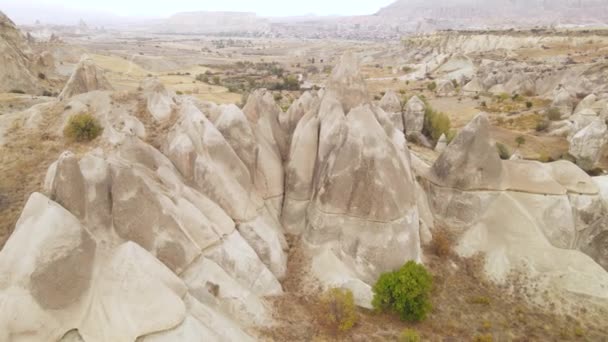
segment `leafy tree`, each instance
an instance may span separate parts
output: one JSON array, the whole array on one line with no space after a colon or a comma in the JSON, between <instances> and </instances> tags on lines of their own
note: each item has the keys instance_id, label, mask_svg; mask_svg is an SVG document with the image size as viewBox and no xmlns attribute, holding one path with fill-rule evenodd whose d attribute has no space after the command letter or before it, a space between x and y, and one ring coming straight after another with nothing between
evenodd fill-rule
<instances>
[{"instance_id":1,"label":"leafy tree","mask_svg":"<svg viewBox=\"0 0 608 342\"><path fill-rule=\"evenodd\" d=\"M414 321L420 321L426 318L431 309L430 294L432 287L432 276L423 265L418 264L413 261L409 261L400 269L394 272L382 274L376 283L373 288L374 296L372 303L376 310L393 312L400 315L401 320Z\"/></svg>"},{"instance_id":2,"label":"leafy tree","mask_svg":"<svg viewBox=\"0 0 608 342\"><path fill-rule=\"evenodd\" d=\"M515 141L517 144L518 148L526 142L525 137L520 135L521 136L518 136L515 140Z\"/></svg>"}]
</instances>

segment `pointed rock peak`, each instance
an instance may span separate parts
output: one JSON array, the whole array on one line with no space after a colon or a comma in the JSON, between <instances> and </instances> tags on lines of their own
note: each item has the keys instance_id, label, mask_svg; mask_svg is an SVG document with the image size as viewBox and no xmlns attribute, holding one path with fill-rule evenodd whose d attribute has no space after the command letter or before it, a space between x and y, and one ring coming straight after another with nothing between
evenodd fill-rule
<instances>
[{"instance_id":1,"label":"pointed rock peak","mask_svg":"<svg viewBox=\"0 0 608 342\"><path fill-rule=\"evenodd\" d=\"M0 25L3 26L9 26L13 28L15 28L16 27L14 23L4 12L0 11Z\"/></svg>"},{"instance_id":2,"label":"pointed rock peak","mask_svg":"<svg viewBox=\"0 0 608 342\"><path fill-rule=\"evenodd\" d=\"M465 126L452 142L444 150L431 169L432 175L439 184L464 190L485 189L501 189L503 174L503 166L496 149L490 137L490 123L485 113L481 113Z\"/></svg>"},{"instance_id":3,"label":"pointed rock peak","mask_svg":"<svg viewBox=\"0 0 608 342\"><path fill-rule=\"evenodd\" d=\"M424 102L419 97L415 95L410 98L407 103L407 108L411 110L416 110L416 111L420 110L424 111L424 110L426 106Z\"/></svg>"},{"instance_id":4,"label":"pointed rock peak","mask_svg":"<svg viewBox=\"0 0 608 342\"><path fill-rule=\"evenodd\" d=\"M258 89L249 95L247 102L243 109L243 111L251 122L256 122L262 117L270 114L277 117L281 110L279 106L277 105L271 92L264 89Z\"/></svg>"},{"instance_id":5,"label":"pointed rock peak","mask_svg":"<svg viewBox=\"0 0 608 342\"><path fill-rule=\"evenodd\" d=\"M379 104L381 108L385 111L390 113L394 113L401 112L401 101L398 95L392 90L388 90L385 94L381 100Z\"/></svg>"},{"instance_id":6,"label":"pointed rock peak","mask_svg":"<svg viewBox=\"0 0 608 342\"><path fill-rule=\"evenodd\" d=\"M326 117L345 117L346 114L342 105L337 98L330 94L324 96L320 103L319 112L319 118L322 119Z\"/></svg>"},{"instance_id":7,"label":"pointed rock peak","mask_svg":"<svg viewBox=\"0 0 608 342\"><path fill-rule=\"evenodd\" d=\"M165 86L164 85L158 78L154 77L146 77L140 84L140 86L144 92L165 92L166 90Z\"/></svg>"},{"instance_id":8,"label":"pointed rock peak","mask_svg":"<svg viewBox=\"0 0 608 342\"><path fill-rule=\"evenodd\" d=\"M66 84L59 97L61 99L66 99L76 95L97 90L111 90L113 89L109 81L105 78L103 70L95 65L94 61L87 55L83 55L75 70Z\"/></svg>"},{"instance_id":9,"label":"pointed rock peak","mask_svg":"<svg viewBox=\"0 0 608 342\"><path fill-rule=\"evenodd\" d=\"M448 144L447 137L444 135L446 134L442 134L439 139L435 147L435 152L440 153L442 153L446 148Z\"/></svg>"},{"instance_id":10,"label":"pointed rock peak","mask_svg":"<svg viewBox=\"0 0 608 342\"><path fill-rule=\"evenodd\" d=\"M219 113L220 111L219 119L227 119L231 120L243 118L244 121L245 119L245 115L241 109L237 106L233 104L224 104L219 106Z\"/></svg>"},{"instance_id":11,"label":"pointed rock peak","mask_svg":"<svg viewBox=\"0 0 608 342\"><path fill-rule=\"evenodd\" d=\"M334 69L327 83L327 93L334 95L342 105L345 112L349 112L353 108L370 102L369 95L365 82L359 71L359 64L354 54L351 52L344 54L339 64Z\"/></svg>"}]
</instances>

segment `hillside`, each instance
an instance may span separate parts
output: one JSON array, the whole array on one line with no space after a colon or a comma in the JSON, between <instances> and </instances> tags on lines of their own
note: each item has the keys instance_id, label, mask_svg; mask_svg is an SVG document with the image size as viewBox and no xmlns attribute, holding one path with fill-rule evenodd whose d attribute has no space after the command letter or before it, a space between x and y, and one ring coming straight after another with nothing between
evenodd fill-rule
<instances>
[{"instance_id":1,"label":"hillside","mask_svg":"<svg viewBox=\"0 0 608 342\"><path fill-rule=\"evenodd\" d=\"M403 22L415 20L426 21L431 19L441 28L454 28L484 26L527 25L581 25L604 24L608 21L608 8L606 1L592 0L560 0L556 1L536 0L529 1L517 0L497 0L493 1L471 0L457 0L453 1L437 0L424 1L420 0L400 0L380 10L376 15L382 17L396 19Z\"/></svg>"}]
</instances>

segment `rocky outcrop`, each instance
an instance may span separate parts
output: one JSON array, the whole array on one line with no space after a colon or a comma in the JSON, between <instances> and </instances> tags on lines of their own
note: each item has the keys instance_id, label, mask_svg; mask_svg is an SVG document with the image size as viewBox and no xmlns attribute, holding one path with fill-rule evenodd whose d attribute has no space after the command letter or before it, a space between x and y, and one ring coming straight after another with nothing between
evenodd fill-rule
<instances>
[{"instance_id":1,"label":"rocky outcrop","mask_svg":"<svg viewBox=\"0 0 608 342\"><path fill-rule=\"evenodd\" d=\"M569 149L569 153L576 158L577 163L582 169L589 170L593 169L601 154L603 148L607 142L608 137L606 136L608 129L605 122L599 118L594 118L592 122L572 136L569 140L570 145Z\"/></svg>"},{"instance_id":2,"label":"rocky outcrop","mask_svg":"<svg viewBox=\"0 0 608 342\"><path fill-rule=\"evenodd\" d=\"M158 79L154 78L147 78L141 83L140 87L142 91L143 98L146 104L147 111L153 116L156 121L165 121L170 117L175 105L173 98L174 95L170 93Z\"/></svg>"},{"instance_id":3,"label":"rocky outcrop","mask_svg":"<svg viewBox=\"0 0 608 342\"><path fill-rule=\"evenodd\" d=\"M443 153L447 147L448 144L446 135L444 134L442 134L438 140L436 145L434 149L436 153Z\"/></svg>"},{"instance_id":4,"label":"rocky outcrop","mask_svg":"<svg viewBox=\"0 0 608 342\"><path fill-rule=\"evenodd\" d=\"M551 296L559 295L553 291L565 291L576 296L580 295L604 299L608 298L608 274L596 263L589 257L577 251L560 249L552 246L548 243L534 216L530 214L530 207L526 207L513 194L500 194L493 200L478 222L466 232L456 249L458 253L464 256L471 256L481 251L487 256L484 268L489 277L498 283L505 284L511 274L523 277L530 277L528 281L536 281L544 283Z\"/></svg>"},{"instance_id":5,"label":"rocky outcrop","mask_svg":"<svg viewBox=\"0 0 608 342\"><path fill-rule=\"evenodd\" d=\"M85 341L133 341L137 338L157 333L190 328L198 337L211 338L228 333L222 329L230 326L232 336L250 339L240 326L225 317L219 306L203 303L188 295L188 287L177 275L137 244L132 242L119 242L111 243L92 232L67 210L43 195L34 192L28 201L14 233L0 254L0 267L5 275L1 295L5 306L20 323L16 325L7 319L0 319L2 340L59 340L69 332ZM37 237L34 241L30 238L35 230ZM212 324L223 320L224 325Z\"/></svg>"},{"instance_id":6,"label":"rocky outcrop","mask_svg":"<svg viewBox=\"0 0 608 342\"><path fill-rule=\"evenodd\" d=\"M480 189L500 189L504 178L504 170L500 159L493 145L489 143L490 139L489 135L490 124L486 114L479 114L462 130L440 156L434 164L431 171L431 175L437 182L443 186L465 190Z\"/></svg>"},{"instance_id":7,"label":"rocky outcrop","mask_svg":"<svg viewBox=\"0 0 608 342\"><path fill-rule=\"evenodd\" d=\"M420 260L419 222L414 191L413 175L410 168L409 153L403 133L396 128L383 110L369 103L364 83L353 61L353 56L347 55L334 70L318 112L309 112L298 124L292 142L290 156L286 166L286 193L282 218L287 230L301 234L313 250L313 273L326 286L346 287L352 290L359 305L370 307L371 285L381 272L397 268L407 260ZM380 179L395 179L390 186Z\"/></svg>"},{"instance_id":8,"label":"rocky outcrop","mask_svg":"<svg viewBox=\"0 0 608 342\"><path fill-rule=\"evenodd\" d=\"M0 93L15 91L19 91L27 93L37 94L41 93L44 88L45 81L38 76L39 71L45 79L48 72L54 70L54 65L49 65L39 64L39 62L45 63L49 62L49 53L37 56L31 51L25 38L15 25L4 13L0 11L0 66Z\"/></svg>"},{"instance_id":9,"label":"rocky outcrop","mask_svg":"<svg viewBox=\"0 0 608 342\"><path fill-rule=\"evenodd\" d=\"M97 90L112 90L112 87L104 75L103 70L95 65L94 61L87 56L84 55L76 67L70 78L64 87L59 96L60 99L68 99L76 95Z\"/></svg>"},{"instance_id":10,"label":"rocky outcrop","mask_svg":"<svg viewBox=\"0 0 608 342\"><path fill-rule=\"evenodd\" d=\"M464 94L471 95L476 95L484 91L485 91L485 87L483 85L481 81L478 77L473 77L473 79L465 85L463 86L462 90Z\"/></svg>"},{"instance_id":11,"label":"rocky outcrop","mask_svg":"<svg viewBox=\"0 0 608 342\"><path fill-rule=\"evenodd\" d=\"M401 131L404 131L404 117L403 117L401 101L397 95L393 90L390 90L385 93L380 102L379 105L389 116L391 121L396 128Z\"/></svg>"},{"instance_id":12,"label":"rocky outcrop","mask_svg":"<svg viewBox=\"0 0 608 342\"><path fill-rule=\"evenodd\" d=\"M344 112L347 113L352 109L358 106L370 103L369 95L365 81L359 72L359 64L357 59L352 52L348 52L343 56L341 61L334 69L327 82L326 91L326 95L333 97L340 103Z\"/></svg>"},{"instance_id":13,"label":"rocky outcrop","mask_svg":"<svg viewBox=\"0 0 608 342\"><path fill-rule=\"evenodd\" d=\"M408 135L412 133L421 133L423 129L425 116L426 106L424 102L417 96L412 96L408 101L405 107L405 111L403 116L405 131Z\"/></svg>"},{"instance_id":14,"label":"rocky outcrop","mask_svg":"<svg viewBox=\"0 0 608 342\"><path fill-rule=\"evenodd\" d=\"M481 252L486 256L485 271L491 279L502 284L511 276L522 276L530 284L541 284L553 296L581 300L580 293L596 298L608 298L608 285L605 271L600 269L605 261L601 246L605 240L604 216L607 208L600 199L598 187L584 171L570 162L562 161L546 164L521 160L500 161L488 133L489 124L485 115L480 114L469 123L443 152L431 167L417 166L417 173L422 176L422 184L428 196L428 201L435 220L455 234L460 235L457 252L465 257ZM546 260L545 255L551 255L550 260L564 260L558 263Z\"/></svg>"},{"instance_id":15,"label":"rocky outcrop","mask_svg":"<svg viewBox=\"0 0 608 342\"><path fill-rule=\"evenodd\" d=\"M452 81L448 80L442 80L437 82L437 87L435 91L436 95L442 97L446 97L455 96L457 93L454 85Z\"/></svg>"},{"instance_id":16,"label":"rocky outcrop","mask_svg":"<svg viewBox=\"0 0 608 342\"><path fill-rule=\"evenodd\" d=\"M573 109L573 100L571 95L569 91L564 88L557 91L554 98L552 103L552 107L557 109L560 113L563 118L569 117L572 113Z\"/></svg>"}]
</instances>

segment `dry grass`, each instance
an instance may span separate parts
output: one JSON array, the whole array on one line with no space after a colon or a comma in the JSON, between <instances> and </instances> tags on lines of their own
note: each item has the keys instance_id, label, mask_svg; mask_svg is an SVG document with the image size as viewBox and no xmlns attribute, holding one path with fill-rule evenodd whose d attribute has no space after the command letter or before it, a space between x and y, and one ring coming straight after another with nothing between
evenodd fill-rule
<instances>
[{"instance_id":1,"label":"dry grass","mask_svg":"<svg viewBox=\"0 0 608 342\"><path fill-rule=\"evenodd\" d=\"M481 258L464 259L451 255L447 257L438 257L430 246L425 251L426 265L434 276L434 287L432 297L433 311L424 322L413 324L401 322L397 316L359 309L359 323L349 332L339 334L332 330L325 328L317 318L325 315L318 303L318 292L303 289L303 271L307 266L303 252L297 239L291 238L287 278L283 283L286 294L272 300L278 325L261 331L263 339L271 341L397 341L403 330L407 328L414 329L420 334L422 341L471 341L478 337L490 338L494 341L605 341L608 334L608 326L586 320L581 307L581 317L564 316L545 311L528 303L516 295L509 294L506 290L491 283L482 277Z\"/></svg>"},{"instance_id":2,"label":"dry grass","mask_svg":"<svg viewBox=\"0 0 608 342\"><path fill-rule=\"evenodd\" d=\"M42 191L44 178L49 165L56 160L62 152L68 149L75 153L80 153L92 147L86 143L80 143L72 144L62 137L51 133L49 129L55 119L60 115L55 111L47 111L44 115L39 129L33 130L26 129L17 124L8 131L6 138L7 143L0 147L0 199L0 248L4 246L6 241L12 232L24 206L31 193Z\"/></svg>"},{"instance_id":3,"label":"dry grass","mask_svg":"<svg viewBox=\"0 0 608 342\"><path fill-rule=\"evenodd\" d=\"M452 243L450 238L447 233L443 230L437 230L433 233L433 237L430 245L432 250L434 254L441 258L448 257L452 252Z\"/></svg>"}]
</instances>

